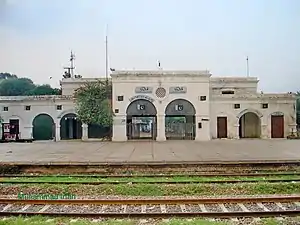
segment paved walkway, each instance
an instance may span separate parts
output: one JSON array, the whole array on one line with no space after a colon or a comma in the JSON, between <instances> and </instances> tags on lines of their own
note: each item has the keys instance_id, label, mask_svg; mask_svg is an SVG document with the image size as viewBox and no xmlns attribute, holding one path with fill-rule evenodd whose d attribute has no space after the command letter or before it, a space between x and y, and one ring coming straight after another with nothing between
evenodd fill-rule
<instances>
[{"instance_id":1,"label":"paved walkway","mask_svg":"<svg viewBox=\"0 0 300 225\"><path fill-rule=\"evenodd\" d=\"M270 160L300 160L300 140L214 140L206 142L184 141L150 142L129 142L123 143L101 142L82 142L78 141L64 142L45 142L23 143L4 143L0 144L0 162L38 163L55 162L59 163L68 162L97 162L101 163L132 162L189 162L228 161Z\"/></svg>"}]
</instances>

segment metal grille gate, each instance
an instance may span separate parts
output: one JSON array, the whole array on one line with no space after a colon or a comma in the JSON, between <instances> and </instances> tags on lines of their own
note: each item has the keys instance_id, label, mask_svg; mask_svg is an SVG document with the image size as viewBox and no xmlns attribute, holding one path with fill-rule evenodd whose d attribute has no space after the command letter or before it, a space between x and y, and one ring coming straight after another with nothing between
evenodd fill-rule
<instances>
[{"instance_id":1,"label":"metal grille gate","mask_svg":"<svg viewBox=\"0 0 300 225\"><path fill-rule=\"evenodd\" d=\"M195 138L195 124L193 123L168 123L167 125L166 123L165 129L166 139L180 140L194 140Z\"/></svg>"}]
</instances>

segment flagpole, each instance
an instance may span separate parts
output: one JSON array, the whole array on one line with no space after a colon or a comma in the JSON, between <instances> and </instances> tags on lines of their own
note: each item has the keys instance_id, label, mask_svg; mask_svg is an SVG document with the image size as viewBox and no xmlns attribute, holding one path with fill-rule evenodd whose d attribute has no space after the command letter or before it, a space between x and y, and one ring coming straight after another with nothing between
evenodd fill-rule
<instances>
[{"instance_id":1,"label":"flagpole","mask_svg":"<svg viewBox=\"0 0 300 225\"><path fill-rule=\"evenodd\" d=\"M246 59L247 65L246 63L247 69L246 67L247 71L247 77L249 77L249 62L248 55Z\"/></svg>"}]
</instances>

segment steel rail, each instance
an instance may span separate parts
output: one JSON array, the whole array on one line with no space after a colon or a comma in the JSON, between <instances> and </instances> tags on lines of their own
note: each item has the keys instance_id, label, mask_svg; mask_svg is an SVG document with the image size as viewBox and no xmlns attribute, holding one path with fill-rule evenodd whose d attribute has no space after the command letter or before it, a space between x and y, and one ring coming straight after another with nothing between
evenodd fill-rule
<instances>
[{"instance_id":1,"label":"steel rail","mask_svg":"<svg viewBox=\"0 0 300 225\"><path fill-rule=\"evenodd\" d=\"M87 205L149 205L159 205L166 204L170 205L183 204L208 204L231 203L240 203L275 202L282 202L280 203L289 202L300 202L300 195L296 196L258 197L246 197L224 198L200 198L170 199L58 199L45 200L39 199L20 199L4 198L0 198L0 204L19 204L42 205L51 205L55 204L74 205L82 204Z\"/></svg>"},{"instance_id":2,"label":"steel rail","mask_svg":"<svg viewBox=\"0 0 300 225\"><path fill-rule=\"evenodd\" d=\"M285 211L273 211L237 212L183 212L161 213L60 213L54 212L56 213L48 212L0 212L0 216L34 216L38 215L43 216L47 216L52 217L50 216L60 217L58 216L67 217L82 217L91 218L95 217L110 218L162 218L179 217L183 218L192 217L203 217L224 218L247 217L261 217L296 216L300 215L300 210L289 210Z\"/></svg>"},{"instance_id":3,"label":"steel rail","mask_svg":"<svg viewBox=\"0 0 300 225\"><path fill-rule=\"evenodd\" d=\"M261 182L270 183L283 183L296 182L300 182L300 178L298 179L299 178L295 179L276 179L254 180L202 180L196 181L198 180L182 181L26 181L4 180L0 180L0 184L65 184L67 185L72 184L93 185L103 185L108 184L108 185L129 184L127 183L134 184L224 184L245 183L257 183Z\"/></svg>"},{"instance_id":4,"label":"steel rail","mask_svg":"<svg viewBox=\"0 0 300 225\"><path fill-rule=\"evenodd\" d=\"M70 162L30 162L26 161L22 162L4 162L0 163L0 166L110 166L123 167L129 166L133 166L141 167L139 166L148 167L171 167L175 166L176 167L181 166L179 167L192 166L228 166L271 166L275 165L276 166L282 165L283 166L289 166L291 165L300 166L300 160L244 160L242 161L200 161L150 161L152 162L139 161L127 162L129 161L115 162L106 162L102 161L98 162L82 162L78 161Z\"/></svg>"},{"instance_id":5,"label":"steel rail","mask_svg":"<svg viewBox=\"0 0 300 225\"><path fill-rule=\"evenodd\" d=\"M46 177L77 177L82 178L80 177L95 178L126 178L130 177L131 178L140 177L144 178L151 177L195 177L199 176L206 177L213 177L217 176L224 177L231 177L229 176L236 177L243 177L276 176L292 176L299 175L300 177L300 172L296 171L294 172L270 173L185 173L187 174L182 173L178 174L174 173L160 174L73 174L69 175L61 174L48 174L50 175L44 174L4 174L0 174L0 178L21 177L19 178L28 177L39 177L37 178Z\"/></svg>"}]
</instances>

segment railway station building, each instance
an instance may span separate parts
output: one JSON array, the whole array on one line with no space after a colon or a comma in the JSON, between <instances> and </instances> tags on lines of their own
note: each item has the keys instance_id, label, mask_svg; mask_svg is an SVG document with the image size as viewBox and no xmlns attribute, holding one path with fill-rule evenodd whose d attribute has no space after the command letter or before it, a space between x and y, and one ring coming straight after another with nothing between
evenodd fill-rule
<instances>
[{"instance_id":1,"label":"railway station building","mask_svg":"<svg viewBox=\"0 0 300 225\"><path fill-rule=\"evenodd\" d=\"M212 77L209 71L138 71L114 71L111 75L113 90L112 105L114 114L112 141L123 141L143 139L150 139L158 141L164 141L174 139L204 141L219 138L237 139L242 138L284 138L296 130L296 96L291 93L258 93L258 79L254 77ZM88 140L100 138L105 131L99 126L83 124L77 118L73 95L74 91L86 82L95 82L97 78L78 78L66 78L61 80L62 96L18 96L14 97L4 96L0 97L1 117L4 123L9 124L16 129L21 139L34 138L40 140L46 140L55 138L55 140L78 139Z\"/></svg>"}]
</instances>

